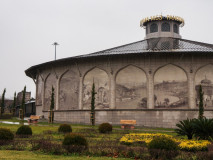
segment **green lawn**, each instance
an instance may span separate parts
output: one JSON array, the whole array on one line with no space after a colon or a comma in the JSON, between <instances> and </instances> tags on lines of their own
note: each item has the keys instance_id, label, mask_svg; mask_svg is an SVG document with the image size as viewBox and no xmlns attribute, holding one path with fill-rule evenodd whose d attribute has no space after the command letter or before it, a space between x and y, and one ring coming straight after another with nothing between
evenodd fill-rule
<instances>
[{"instance_id":1,"label":"green lawn","mask_svg":"<svg viewBox=\"0 0 213 160\"><path fill-rule=\"evenodd\" d=\"M124 130L119 127L121 126L113 126L113 131L109 134L100 134L98 131L98 126L93 126L78 124L71 124L72 128L72 132L81 134L86 137L90 149L90 153L95 152L95 155L102 155L102 150L107 150L111 147L113 151L113 147L119 145L120 138L126 134L131 133L162 133L171 135L176 136L176 134L173 129L155 128L149 128L137 127L133 130ZM57 159L71 159L75 160L92 159L101 159L106 160L114 158L102 157L95 157L95 156L90 158L85 156L79 156L73 155L69 156L61 155L53 155L48 153L44 153L36 151L31 151L31 145L29 144L21 151L9 150L5 150L6 148L0 146L0 159ZM24 139L16 137L16 140L26 141L25 140L29 141L33 139L37 139L42 137L46 138L50 137L52 142L57 144L61 144L64 138L64 135L57 132L57 130L60 124L59 123L49 124L46 122L38 122L40 123L30 125L33 132L33 136L29 138L24 138ZM14 134L21 125L9 124L0 123L0 127L7 128L11 130ZM7 121L17 122L21 122L14 118ZM106 148L99 148L98 153L94 147L102 147L101 144ZM113 157L113 154L108 156ZM122 159L127 159L126 157Z\"/></svg>"},{"instance_id":2,"label":"green lawn","mask_svg":"<svg viewBox=\"0 0 213 160\"><path fill-rule=\"evenodd\" d=\"M114 158L102 157L98 157L80 156L74 155L70 156L56 155L47 155L40 153L36 152L24 151L15 151L5 150L1 150L0 153L0 159L3 160L36 160L40 159L45 160L69 160L67 159L76 160L86 160L84 159L91 160L110 160L114 159L119 160L128 160L128 158Z\"/></svg>"}]
</instances>

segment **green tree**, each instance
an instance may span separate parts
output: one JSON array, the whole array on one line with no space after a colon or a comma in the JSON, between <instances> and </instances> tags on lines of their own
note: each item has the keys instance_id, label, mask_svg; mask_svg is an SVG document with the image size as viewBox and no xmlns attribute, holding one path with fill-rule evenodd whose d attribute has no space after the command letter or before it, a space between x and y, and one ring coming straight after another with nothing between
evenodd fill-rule
<instances>
[{"instance_id":1,"label":"green tree","mask_svg":"<svg viewBox=\"0 0 213 160\"><path fill-rule=\"evenodd\" d=\"M14 98L12 108L12 113L14 117L15 114L16 102L17 98L16 95L16 91L14 94Z\"/></svg>"},{"instance_id":2,"label":"green tree","mask_svg":"<svg viewBox=\"0 0 213 160\"><path fill-rule=\"evenodd\" d=\"M95 94L97 94L95 91L95 85L93 80L93 82L91 94L91 118L90 116L91 123L94 127L95 124Z\"/></svg>"},{"instance_id":3,"label":"green tree","mask_svg":"<svg viewBox=\"0 0 213 160\"><path fill-rule=\"evenodd\" d=\"M24 120L25 108L25 97L26 91L26 87L25 85L23 92L22 101L21 106L22 112L22 116L20 117L23 121Z\"/></svg>"},{"instance_id":4,"label":"green tree","mask_svg":"<svg viewBox=\"0 0 213 160\"><path fill-rule=\"evenodd\" d=\"M5 103L5 98L6 88L5 88L2 94L1 105L1 114L4 113Z\"/></svg>"},{"instance_id":5,"label":"green tree","mask_svg":"<svg viewBox=\"0 0 213 160\"><path fill-rule=\"evenodd\" d=\"M202 90L202 86L200 84L199 91L199 101L200 99L199 104L199 114L198 118L201 119L204 117L204 113L203 100L203 96L204 94Z\"/></svg>"}]
</instances>

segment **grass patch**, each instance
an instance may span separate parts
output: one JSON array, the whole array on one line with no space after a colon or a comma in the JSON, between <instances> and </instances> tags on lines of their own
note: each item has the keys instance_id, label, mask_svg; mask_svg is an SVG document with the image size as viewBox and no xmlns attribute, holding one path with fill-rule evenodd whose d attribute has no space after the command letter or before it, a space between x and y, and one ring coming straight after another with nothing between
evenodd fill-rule
<instances>
[{"instance_id":1,"label":"grass patch","mask_svg":"<svg viewBox=\"0 0 213 160\"><path fill-rule=\"evenodd\" d=\"M81 156L73 155L68 154L63 152L60 152L61 155L52 155L55 153L49 152L44 152L40 150L33 150L30 142L44 138L44 141L47 140L45 143L51 147L55 145L55 149L57 152L57 145L61 145L64 138L64 134L58 132L59 123L50 124L46 122L38 122L40 123L29 125L32 129L33 135L32 137L26 138L15 137L16 145L15 143L14 147L6 146L0 147L0 157L3 159L64 159L97 159L101 159L105 160L112 159L106 157L119 157L115 159L119 159L121 157L128 157L126 158L122 158L126 160L130 157L134 159L134 156L146 155L147 151L143 148L137 148L138 146L129 147L121 145L119 141L125 134L132 133L159 133L171 135L176 136L176 134L173 129L151 128L147 128L138 127L133 130L122 130L119 126L113 127L112 133L107 134L103 134L99 133L98 128L99 125L94 126L78 124L70 124L72 127L72 132L82 134L87 139L89 146L89 151ZM0 123L0 127L7 128L11 130L14 134L21 125L9 124ZM8 148L19 148L19 146L23 146L22 151L17 151L15 150L11 151L10 149L6 150ZM86 155L93 156L90 158L86 156ZM13 121L17 122L17 119L13 119ZM96 155L98 157L92 157ZM25 142L27 143L25 146ZM46 148L47 150L50 148Z\"/></svg>"},{"instance_id":2,"label":"grass patch","mask_svg":"<svg viewBox=\"0 0 213 160\"><path fill-rule=\"evenodd\" d=\"M42 153L38 152L20 151L0 150L0 155L1 159L19 160L36 160L40 159L45 160L59 160L57 159L64 160L71 160L69 159L76 160L86 160L84 159L91 160L110 160L115 158L101 157L93 157L85 156L71 155L67 156L61 155L60 156L54 155L46 155ZM129 160L126 158L116 158L116 160Z\"/></svg>"}]
</instances>

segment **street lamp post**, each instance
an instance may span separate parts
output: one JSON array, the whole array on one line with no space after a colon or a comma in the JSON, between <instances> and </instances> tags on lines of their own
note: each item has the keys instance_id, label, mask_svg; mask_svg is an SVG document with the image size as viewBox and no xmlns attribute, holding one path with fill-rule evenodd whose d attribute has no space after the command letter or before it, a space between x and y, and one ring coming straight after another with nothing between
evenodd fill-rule
<instances>
[{"instance_id":1,"label":"street lamp post","mask_svg":"<svg viewBox=\"0 0 213 160\"><path fill-rule=\"evenodd\" d=\"M51 44L55 46L55 61L56 59L56 46L59 45L57 42L53 42L55 43Z\"/></svg>"}]
</instances>

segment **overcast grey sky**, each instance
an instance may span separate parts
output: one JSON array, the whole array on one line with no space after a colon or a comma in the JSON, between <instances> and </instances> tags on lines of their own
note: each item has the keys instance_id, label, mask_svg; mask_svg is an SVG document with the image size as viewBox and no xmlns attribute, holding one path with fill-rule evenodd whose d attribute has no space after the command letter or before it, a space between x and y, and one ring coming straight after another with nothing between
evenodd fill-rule
<instances>
[{"instance_id":1,"label":"overcast grey sky","mask_svg":"<svg viewBox=\"0 0 213 160\"><path fill-rule=\"evenodd\" d=\"M51 44L56 41L60 44L57 48L57 59L85 54L144 39L145 35L144 29L139 27L139 23L141 19L150 16L158 15L162 13L162 15L176 15L185 19L185 26L180 31L183 38L213 44L213 0L122 0L0 0L0 78L0 96L5 88L7 89L6 98L12 98L15 91L20 92L26 84L27 91L31 91L34 98L35 96L35 85L32 79L26 76L24 71L31 66L50 61L54 59L54 48Z\"/></svg>"}]
</instances>

